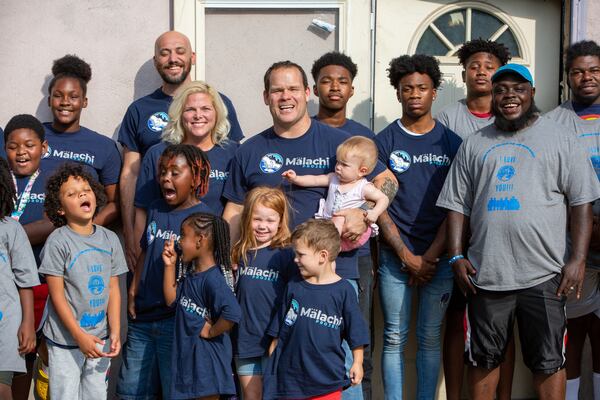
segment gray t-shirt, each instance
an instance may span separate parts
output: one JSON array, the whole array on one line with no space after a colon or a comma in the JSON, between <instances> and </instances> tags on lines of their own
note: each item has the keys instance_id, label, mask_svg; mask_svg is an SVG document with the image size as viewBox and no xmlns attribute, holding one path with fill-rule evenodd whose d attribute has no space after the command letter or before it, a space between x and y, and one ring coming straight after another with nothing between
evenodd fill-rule
<instances>
[{"instance_id":1,"label":"gray t-shirt","mask_svg":"<svg viewBox=\"0 0 600 400\"><path fill-rule=\"evenodd\" d=\"M560 273L567 259L567 205L576 206L591 202L600 197L600 186L588 157L573 135L565 135L555 123L544 117L539 117L530 128L514 133L500 131L492 124L470 136L464 141L454 161L437 203L441 207L458 212L470 217L471 238L469 243L468 258L478 272L473 280L475 285L483 289L503 291L532 287L552 278L555 274Z\"/></svg>"},{"instance_id":2,"label":"gray t-shirt","mask_svg":"<svg viewBox=\"0 0 600 400\"><path fill-rule=\"evenodd\" d=\"M95 229L91 235L86 236L76 233L67 226L60 227L49 236L41 254L41 265L39 270L41 274L64 277L65 297L76 320L81 329L104 340L108 336L107 313L110 277L128 272L121 245L115 233L98 225L94 225ZM48 301L48 316L43 328L44 335L53 342L60 345L77 346L76 342L62 322L55 309L53 303Z\"/></svg>"},{"instance_id":3,"label":"gray t-shirt","mask_svg":"<svg viewBox=\"0 0 600 400\"><path fill-rule=\"evenodd\" d=\"M548 118L564 126L568 132L576 134L577 139L586 150L599 180L600 178L600 119L594 120L585 120L580 118L574 110L571 101L567 101L545 115ZM600 252L594 250L590 248L586 262L588 267L600 269ZM595 201L593 207L594 215L600 216L600 201Z\"/></svg>"},{"instance_id":4,"label":"gray t-shirt","mask_svg":"<svg viewBox=\"0 0 600 400\"><path fill-rule=\"evenodd\" d=\"M466 104L466 98L444 107L435 117L435 119L457 134L464 140L466 137L490 124L494 122L494 117L486 118L481 118L474 115L470 112Z\"/></svg>"},{"instance_id":5,"label":"gray t-shirt","mask_svg":"<svg viewBox=\"0 0 600 400\"><path fill-rule=\"evenodd\" d=\"M26 372L25 359L18 352L19 343L17 335L21 322L22 312L18 288L29 288L40 284L35 259L27 236L21 225L11 218L0 219L0 371Z\"/></svg>"}]
</instances>

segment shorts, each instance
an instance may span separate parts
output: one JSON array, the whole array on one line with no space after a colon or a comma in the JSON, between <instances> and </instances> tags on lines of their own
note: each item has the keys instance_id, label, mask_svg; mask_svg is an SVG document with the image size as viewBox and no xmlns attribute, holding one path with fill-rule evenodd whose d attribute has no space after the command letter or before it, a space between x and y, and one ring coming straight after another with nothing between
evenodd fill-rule
<instances>
[{"instance_id":1,"label":"shorts","mask_svg":"<svg viewBox=\"0 0 600 400\"><path fill-rule=\"evenodd\" d=\"M235 358L236 371L238 376L251 376L262 375L265 368L268 357L262 356L263 357L239 358Z\"/></svg>"},{"instance_id":2,"label":"shorts","mask_svg":"<svg viewBox=\"0 0 600 400\"><path fill-rule=\"evenodd\" d=\"M524 362L527 367L534 373L553 374L564 367L567 329L565 308L566 298L556 295L562 276L558 274L552 278L531 288L509 291L489 291L478 289L477 294L469 296L466 319L465 352L465 364L486 369L494 369L503 362L507 344L513 335L514 321L517 320Z\"/></svg>"},{"instance_id":3,"label":"shorts","mask_svg":"<svg viewBox=\"0 0 600 400\"><path fill-rule=\"evenodd\" d=\"M11 386L12 385L12 381L14 376L14 372L12 371L0 371L0 384L5 384L3 385Z\"/></svg>"},{"instance_id":4,"label":"shorts","mask_svg":"<svg viewBox=\"0 0 600 400\"><path fill-rule=\"evenodd\" d=\"M459 286L455 281L455 285L454 283L450 301L448 305L448 311L465 312L467 305L467 299L461 291Z\"/></svg>"},{"instance_id":5,"label":"shorts","mask_svg":"<svg viewBox=\"0 0 600 400\"><path fill-rule=\"evenodd\" d=\"M594 313L596 316L600 317L600 270L596 269L586 268L581 298L577 301L575 293L571 293L567 298L566 308L567 318L571 319Z\"/></svg>"}]
</instances>

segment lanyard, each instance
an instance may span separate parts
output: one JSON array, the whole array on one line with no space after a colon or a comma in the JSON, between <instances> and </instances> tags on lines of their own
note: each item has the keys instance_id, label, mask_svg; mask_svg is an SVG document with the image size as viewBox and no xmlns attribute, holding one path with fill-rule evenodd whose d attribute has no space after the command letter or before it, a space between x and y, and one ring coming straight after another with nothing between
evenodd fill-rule
<instances>
[{"instance_id":1,"label":"lanyard","mask_svg":"<svg viewBox=\"0 0 600 400\"><path fill-rule=\"evenodd\" d=\"M25 188L22 194L21 193L19 204L15 204L15 208L10 216L18 222L23 213L29 201L33 184L39 175L40 171L39 169L32 175L31 175ZM15 188L15 189L18 194L18 187L17 183L16 178L13 172L11 170L11 174Z\"/></svg>"}]
</instances>

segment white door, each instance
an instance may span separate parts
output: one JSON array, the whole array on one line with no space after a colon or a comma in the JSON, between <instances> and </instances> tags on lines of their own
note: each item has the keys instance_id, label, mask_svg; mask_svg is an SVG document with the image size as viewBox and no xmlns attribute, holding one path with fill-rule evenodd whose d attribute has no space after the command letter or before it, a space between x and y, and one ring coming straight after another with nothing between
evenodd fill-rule
<instances>
[{"instance_id":1,"label":"white door","mask_svg":"<svg viewBox=\"0 0 600 400\"><path fill-rule=\"evenodd\" d=\"M349 116L369 125L371 81L370 54L371 47L370 0L331 0L295 1L287 0L237 1L211 0L200 1L190 0L174 0L175 28L195 38L193 45L197 53L196 79L204 79L232 99L246 137L253 135L272 125L272 120L262 98L264 73L271 64L277 61L290 60L299 64L305 69L311 89L314 82L309 72L314 61L325 53L334 50L342 51L351 56L358 65L359 72L355 83L355 94L349 105ZM319 102L312 94L309 103L309 114L316 114ZM327 30L320 28L313 22L324 22L330 25Z\"/></svg>"}]
</instances>

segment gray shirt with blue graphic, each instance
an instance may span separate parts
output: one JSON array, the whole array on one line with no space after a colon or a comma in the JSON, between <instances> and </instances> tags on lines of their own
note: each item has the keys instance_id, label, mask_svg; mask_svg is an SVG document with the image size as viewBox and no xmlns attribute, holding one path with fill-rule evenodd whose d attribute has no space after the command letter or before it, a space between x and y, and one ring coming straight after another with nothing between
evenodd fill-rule
<instances>
[{"instance_id":1,"label":"gray shirt with blue graphic","mask_svg":"<svg viewBox=\"0 0 600 400\"><path fill-rule=\"evenodd\" d=\"M488 126L468 137L463 143L454 161L437 203L441 207L458 212L470 217L471 236L467 256L477 271L473 283L482 289L503 291L533 287L559 274L567 260L567 206L576 206L591 202L600 197L600 186L586 152L573 135L566 135L556 123L544 117L540 117L533 125L524 130L512 133L500 131L493 125Z\"/></svg>"},{"instance_id":2,"label":"gray shirt with blue graphic","mask_svg":"<svg viewBox=\"0 0 600 400\"><path fill-rule=\"evenodd\" d=\"M102 339L108 337L107 314L110 278L127 272L126 264L121 245L115 233L98 225L94 225L95 229L91 235L86 236L75 233L67 225L57 229L49 236L42 251L40 273L47 275L64 277L65 297L80 328L87 333L94 335ZM48 304L48 317L43 328L44 335L53 342L60 345L77 346L76 342L59 317L51 300Z\"/></svg>"},{"instance_id":3,"label":"gray shirt with blue graphic","mask_svg":"<svg viewBox=\"0 0 600 400\"><path fill-rule=\"evenodd\" d=\"M545 116L552 120L557 122L565 127L568 133L576 134L577 140L583 145L589 156L597 176L600 180L600 119L592 120L585 120L579 117L573 108L571 101L567 101L546 114ZM587 266L593 268L600 269L600 252L594 250L590 248L587 259ZM600 216L600 201L594 201L593 210L595 216Z\"/></svg>"},{"instance_id":4,"label":"gray shirt with blue graphic","mask_svg":"<svg viewBox=\"0 0 600 400\"><path fill-rule=\"evenodd\" d=\"M19 223L11 218L0 219L0 371L25 372L25 358L19 354L18 349L19 344L17 336L22 317L22 311L18 289L31 287L39 285L39 281L35 259L25 231Z\"/></svg>"},{"instance_id":5,"label":"gray shirt with blue graphic","mask_svg":"<svg viewBox=\"0 0 600 400\"><path fill-rule=\"evenodd\" d=\"M435 117L436 120L460 136L463 140L470 135L490 124L494 122L494 117L484 118L476 116L468 110L466 99L462 99L443 108Z\"/></svg>"}]
</instances>

